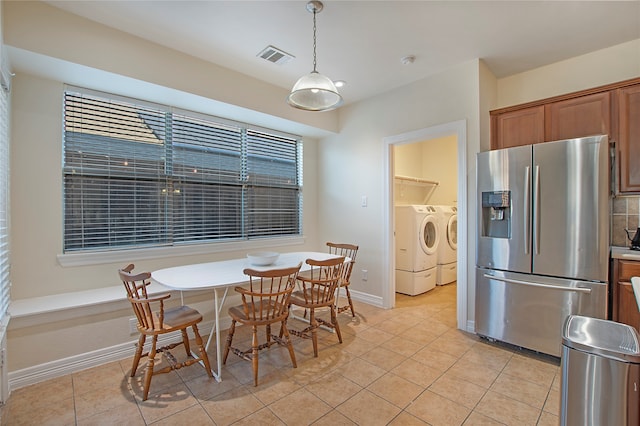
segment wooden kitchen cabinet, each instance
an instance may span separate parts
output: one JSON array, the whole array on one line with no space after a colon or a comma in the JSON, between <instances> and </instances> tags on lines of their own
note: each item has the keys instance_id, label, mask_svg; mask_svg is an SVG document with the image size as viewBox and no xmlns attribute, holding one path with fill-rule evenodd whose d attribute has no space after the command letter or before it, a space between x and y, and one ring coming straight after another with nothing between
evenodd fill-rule
<instances>
[{"instance_id":1,"label":"wooden kitchen cabinet","mask_svg":"<svg viewBox=\"0 0 640 426\"><path fill-rule=\"evenodd\" d=\"M619 179L619 190L623 193L640 193L640 84L618 89L616 94L617 100L618 129Z\"/></svg>"},{"instance_id":2,"label":"wooden kitchen cabinet","mask_svg":"<svg viewBox=\"0 0 640 426\"><path fill-rule=\"evenodd\" d=\"M550 141L575 138L600 134L608 134L610 142L616 144L617 153L616 190L623 194L640 194L640 77L590 89L490 111L491 129L491 150Z\"/></svg>"},{"instance_id":3,"label":"wooden kitchen cabinet","mask_svg":"<svg viewBox=\"0 0 640 426\"><path fill-rule=\"evenodd\" d=\"M613 288L613 305L612 320L633 326L640 332L640 313L630 281L631 276L640 276L640 261L633 261L614 259L613 264Z\"/></svg>"},{"instance_id":4,"label":"wooden kitchen cabinet","mask_svg":"<svg viewBox=\"0 0 640 426\"><path fill-rule=\"evenodd\" d=\"M525 145L539 143L544 141L544 105L510 111L500 114L496 114L491 116L492 149L498 149Z\"/></svg>"},{"instance_id":5,"label":"wooden kitchen cabinet","mask_svg":"<svg viewBox=\"0 0 640 426\"><path fill-rule=\"evenodd\" d=\"M587 92L583 94L567 95L524 105L495 110L490 112L491 124L491 149L498 149L550 141L567 139L602 134L612 135L612 90L600 92Z\"/></svg>"},{"instance_id":6,"label":"wooden kitchen cabinet","mask_svg":"<svg viewBox=\"0 0 640 426\"><path fill-rule=\"evenodd\" d=\"M544 125L545 129L545 140L550 141L567 139L602 134L611 135L611 109L610 92L606 91L550 103L545 105Z\"/></svg>"}]
</instances>

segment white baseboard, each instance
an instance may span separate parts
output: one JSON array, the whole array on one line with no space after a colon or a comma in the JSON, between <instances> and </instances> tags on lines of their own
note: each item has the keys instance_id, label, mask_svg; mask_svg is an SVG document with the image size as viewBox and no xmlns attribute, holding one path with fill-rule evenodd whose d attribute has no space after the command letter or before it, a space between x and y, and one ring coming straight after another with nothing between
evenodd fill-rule
<instances>
[{"instance_id":1,"label":"white baseboard","mask_svg":"<svg viewBox=\"0 0 640 426\"><path fill-rule=\"evenodd\" d=\"M350 289L350 293L353 300L365 303L374 306L381 308L383 307L383 301L382 297L369 294ZM341 293L341 297L345 295Z\"/></svg>"},{"instance_id":2,"label":"white baseboard","mask_svg":"<svg viewBox=\"0 0 640 426\"><path fill-rule=\"evenodd\" d=\"M136 340L86 353L49 362L8 373L9 392L20 388L94 367L132 357L135 352ZM177 332L164 336L160 336L158 340L158 346L163 346L169 343L181 340L181 335ZM207 321L198 327L206 344L206 338L212 329L214 321ZM230 318L221 318L221 329L226 330L230 325Z\"/></svg>"},{"instance_id":3,"label":"white baseboard","mask_svg":"<svg viewBox=\"0 0 640 426\"><path fill-rule=\"evenodd\" d=\"M466 329L467 332L471 333L476 334L475 329L475 321L471 320L467 320Z\"/></svg>"}]
</instances>

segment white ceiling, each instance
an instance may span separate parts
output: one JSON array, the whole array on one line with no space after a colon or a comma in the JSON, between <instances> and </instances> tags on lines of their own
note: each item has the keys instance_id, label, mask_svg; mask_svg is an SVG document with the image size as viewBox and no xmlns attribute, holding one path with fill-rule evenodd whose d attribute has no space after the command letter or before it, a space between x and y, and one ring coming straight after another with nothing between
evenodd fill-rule
<instances>
[{"instance_id":1,"label":"white ceiling","mask_svg":"<svg viewBox=\"0 0 640 426\"><path fill-rule=\"evenodd\" d=\"M423 78L465 61L482 58L497 78L503 77L632 40L640 38L640 1L332 1L324 1L324 9L317 17L317 70L335 80L345 80L348 85L341 90L346 103L351 103ZM304 0L296 1L83 1L53 0L46 3L73 13L285 88L291 88L298 78L312 70L312 14L306 11ZM256 56L268 44L294 55L295 59L283 65L275 65ZM412 65L403 65L400 58L415 54L416 60Z\"/></svg>"}]
</instances>

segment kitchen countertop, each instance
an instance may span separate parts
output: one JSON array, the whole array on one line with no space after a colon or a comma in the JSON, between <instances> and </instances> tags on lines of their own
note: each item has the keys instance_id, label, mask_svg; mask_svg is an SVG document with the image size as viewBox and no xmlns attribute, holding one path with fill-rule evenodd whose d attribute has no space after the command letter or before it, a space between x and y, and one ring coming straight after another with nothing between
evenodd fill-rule
<instances>
[{"instance_id":1,"label":"kitchen countertop","mask_svg":"<svg viewBox=\"0 0 640 426\"><path fill-rule=\"evenodd\" d=\"M623 247L611 246L611 258L617 259L621 259L636 260L640 261L640 251L635 250L631 250L627 247Z\"/></svg>"}]
</instances>

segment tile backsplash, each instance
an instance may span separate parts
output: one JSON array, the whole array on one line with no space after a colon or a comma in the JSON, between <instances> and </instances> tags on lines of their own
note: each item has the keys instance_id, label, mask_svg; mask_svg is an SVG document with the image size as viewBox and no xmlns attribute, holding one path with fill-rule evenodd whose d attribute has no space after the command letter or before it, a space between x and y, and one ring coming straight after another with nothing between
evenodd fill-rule
<instances>
[{"instance_id":1,"label":"tile backsplash","mask_svg":"<svg viewBox=\"0 0 640 426\"><path fill-rule=\"evenodd\" d=\"M613 199L611 221L611 246L629 247L630 243L624 230L625 228L629 230L632 238L638 227L640 227L639 217L640 213L640 196L618 196Z\"/></svg>"}]
</instances>

